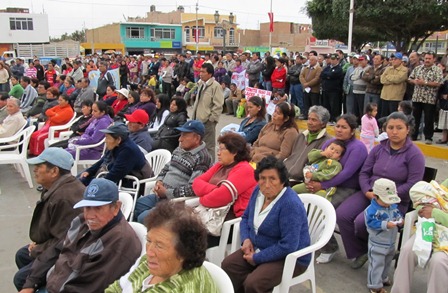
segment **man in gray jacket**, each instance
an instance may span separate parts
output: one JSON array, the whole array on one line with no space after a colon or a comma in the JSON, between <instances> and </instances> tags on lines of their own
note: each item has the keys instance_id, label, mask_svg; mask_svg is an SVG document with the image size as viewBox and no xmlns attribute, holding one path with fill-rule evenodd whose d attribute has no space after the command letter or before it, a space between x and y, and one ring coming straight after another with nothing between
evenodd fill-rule
<instances>
[{"instance_id":1,"label":"man in gray jacket","mask_svg":"<svg viewBox=\"0 0 448 293\"><path fill-rule=\"evenodd\" d=\"M253 58L247 67L246 72L248 75L249 83L249 87L254 87L255 83L260 81L260 74L262 70L263 66L260 60L258 53L253 53L251 58Z\"/></svg>"}]
</instances>

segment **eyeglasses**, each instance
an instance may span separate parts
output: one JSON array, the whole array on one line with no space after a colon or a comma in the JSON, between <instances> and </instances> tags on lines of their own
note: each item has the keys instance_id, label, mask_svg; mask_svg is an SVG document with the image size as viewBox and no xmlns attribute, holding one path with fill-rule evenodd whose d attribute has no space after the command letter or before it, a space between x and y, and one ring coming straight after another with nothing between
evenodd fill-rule
<instances>
[{"instance_id":1,"label":"eyeglasses","mask_svg":"<svg viewBox=\"0 0 448 293\"><path fill-rule=\"evenodd\" d=\"M216 151L218 152L222 152L226 150L228 150L224 147L222 147L216 146Z\"/></svg>"}]
</instances>

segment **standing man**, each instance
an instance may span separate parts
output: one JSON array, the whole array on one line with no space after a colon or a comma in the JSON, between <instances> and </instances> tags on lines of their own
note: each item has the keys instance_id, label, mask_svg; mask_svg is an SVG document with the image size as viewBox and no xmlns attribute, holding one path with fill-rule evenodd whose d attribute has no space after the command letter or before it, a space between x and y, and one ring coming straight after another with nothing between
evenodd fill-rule
<instances>
[{"instance_id":1,"label":"standing man","mask_svg":"<svg viewBox=\"0 0 448 293\"><path fill-rule=\"evenodd\" d=\"M364 114L364 104L365 94L367 86L367 82L362 78L365 72L368 71L369 67L367 57L363 55L358 58L359 64L355 69L350 79L353 81L353 85L354 107L353 105L354 114L358 119L358 123L360 124L362 115Z\"/></svg>"},{"instance_id":2,"label":"standing man","mask_svg":"<svg viewBox=\"0 0 448 293\"><path fill-rule=\"evenodd\" d=\"M317 56L309 54L309 65L302 69L301 73L299 78L304 92L304 104L303 115L305 115L304 119L306 120L309 108L315 105L319 105L320 93L320 86L321 82L320 77L322 69L318 64L318 60Z\"/></svg>"},{"instance_id":3,"label":"standing man","mask_svg":"<svg viewBox=\"0 0 448 293\"><path fill-rule=\"evenodd\" d=\"M378 54L373 57L373 66L371 66L364 72L363 79L367 82L367 86L364 101L364 107L369 103L376 103L378 109L381 109L380 98L381 91L383 86L380 81L381 75L385 72L385 67L383 64L384 56Z\"/></svg>"},{"instance_id":4,"label":"standing man","mask_svg":"<svg viewBox=\"0 0 448 293\"><path fill-rule=\"evenodd\" d=\"M27 160L29 164L35 165L34 170L35 181L43 186L43 190L34 210L31 222L29 235L32 242L18 250L16 254L16 263L19 269L14 278L14 284L20 292L31 270L32 265L36 258L64 238L70 226L71 221L82 211L73 209L73 206L81 199L85 188L83 184L72 175L70 171L74 162L72 156L63 149L50 147L45 150L38 157Z\"/></svg>"},{"instance_id":5,"label":"standing man","mask_svg":"<svg viewBox=\"0 0 448 293\"><path fill-rule=\"evenodd\" d=\"M406 83L408 76L408 69L402 65L402 60L403 54L398 52L390 57L392 65L387 67L384 72L381 76L380 80L383 85L381 93L381 115L377 118L386 117L393 112L397 111L398 105L403 99L406 89Z\"/></svg>"},{"instance_id":6,"label":"standing man","mask_svg":"<svg viewBox=\"0 0 448 293\"><path fill-rule=\"evenodd\" d=\"M17 76L19 79L24 76L25 72L25 68L23 64L23 62L24 62L22 58L17 58L16 61L16 63L10 68L12 75Z\"/></svg>"},{"instance_id":7,"label":"standing man","mask_svg":"<svg viewBox=\"0 0 448 293\"><path fill-rule=\"evenodd\" d=\"M438 91L439 88L443 82L443 74L441 69L435 65L436 56L434 52L426 52L424 59L424 64L418 66L414 69L409 77L409 82L415 85L412 98L413 110L413 115L415 118L415 129L412 135L412 140L417 140L419 127L421 121L422 111L424 114L424 127L423 132L425 136L425 144L432 144L432 140L434 132L434 119L436 112L436 103Z\"/></svg>"},{"instance_id":8,"label":"standing man","mask_svg":"<svg viewBox=\"0 0 448 293\"><path fill-rule=\"evenodd\" d=\"M200 80L197 97L193 106L192 119L201 121L205 127L205 134L203 139L211 156L213 163L215 160L216 126L223 109L224 100L223 93L221 86L213 77L214 73L213 65L208 63L202 65L200 73Z\"/></svg>"},{"instance_id":9,"label":"standing man","mask_svg":"<svg viewBox=\"0 0 448 293\"><path fill-rule=\"evenodd\" d=\"M80 82L78 82L78 84L80 88L80 90L74 101L74 110L76 111L77 115L81 115L82 102L86 101L87 100L91 100L93 103L95 100L95 94L92 89L93 88L89 87L90 82L89 78L81 78Z\"/></svg>"},{"instance_id":10,"label":"standing man","mask_svg":"<svg viewBox=\"0 0 448 293\"><path fill-rule=\"evenodd\" d=\"M41 64L39 59L35 59L34 62L34 67L35 67L37 71L36 76L39 81L41 81L45 79L45 74L44 76L45 70Z\"/></svg>"},{"instance_id":11,"label":"standing man","mask_svg":"<svg viewBox=\"0 0 448 293\"><path fill-rule=\"evenodd\" d=\"M259 82L260 80L260 74L263 68L263 65L260 60L258 53L257 54L256 52L252 54L252 59L247 67L246 72L248 75L249 83L249 87L254 87L255 83Z\"/></svg>"},{"instance_id":12,"label":"standing man","mask_svg":"<svg viewBox=\"0 0 448 293\"><path fill-rule=\"evenodd\" d=\"M420 65L420 57L418 53L416 52L412 52L409 56L409 64L407 65L408 71L408 78L412 72L416 67ZM405 94L404 99L405 100L412 100L412 98L414 91L414 87L415 87L413 83L409 82L409 80L408 80Z\"/></svg>"},{"instance_id":13,"label":"standing man","mask_svg":"<svg viewBox=\"0 0 448 293\"><path fill-rule=\"evenodd\" d=\"M75 84L82 79L84 75L83 76L82 66L82 62L78 60L77 60L73 62L73 70L67 75L71 77L72 77L75 83Z\"/></svg>"},{"instance_id":14,"label":"standing man","mask_svg":"<svg viewBox=\"0 0 448 293\"><path fill-rule=\"evenodd\" d=\"M336 54L331 54L330 57L329 65L324 68L320 76L322 81L322 97L323 105L330 113L330 121L335 122L337 117L341 115L342 95L342 85L344 74L341 66L339 63L339 56Z\"/></svg>"},{"instance_id":15,"label":"standing man","mask_svg":"<svg viewBox=\"0 0 448 293\"><path fill-rule=\"evenodd\" d=\"M292 103L300 108L301 113L303 113L304 108L303 103L303 89L301 85L299 77L302 69L302 58L299 54L295 58L295 64L288 69L287 75L289 78L291 101Z\"/></svg>"},{"instance_id":16,"label":"standing man","mask_svg":"<svg viewBox=\"0 0 448 293\"><path fill-rule=\"evenodd\" d=\"M111 85L114 85L114 83L112 75L108 72L107 71L107 67L108 65L106 61L102 61L99 63L99 67L100 75L98 79L98 83L96 92L98 96L99 100L100 98L101 100L106 93L107 87Z\"/></svg>"}]
</instances>

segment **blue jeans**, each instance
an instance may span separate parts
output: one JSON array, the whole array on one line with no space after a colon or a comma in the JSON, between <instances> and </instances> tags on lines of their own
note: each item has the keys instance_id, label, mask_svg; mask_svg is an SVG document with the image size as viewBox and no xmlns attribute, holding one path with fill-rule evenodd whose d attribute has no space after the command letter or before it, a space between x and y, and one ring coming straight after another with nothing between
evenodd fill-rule
<instances>
[{"instance_id":1,"label":"blue jeans","mask_svg":"<svg viewBox=\"0 0 448 293\"><path fill-rule=\"evenodd\" d=\"M355 106L354 95L351 89L350 89L349 93L346 96L346 106L347 114L355 114L355 110L354 108Z\"/></svg>"},{"instance_id":2,"label":"blue jeans","mask_svg":"<svg viewBox=\"0 0 448 293\"><path fill-rule=\"evenodd\" d=\"M265 90L272 91L272 82L270 81L266 81L265 80L264 85Z\"/></svg>"},{"instance_id":3,"label":"blue jeans","mask_svg":"<svg viewBox=\"0 0 448 293\"><path fill-rule=\"evenodd\" d=\"M379 94L365 93L364 102L364 108L367 104L372 103L376 103L377 105L378 113L381 109L381 105L380 103L381 101L380 96Z\"/></svg>"},{"instance_id":4,"label":"blue jeans","mask_svg":"<svg viewBox=\"0 0 448 293\"><path fill-rule=\"evenodd\" d=\"M152 208L154 208L159 201L159 197L154 194L149 195L138 198L136 204L134 214L134 220L136 220L140 223L144 224L144 221L146 217L150 212Z\"/></svg>"},{"instance_id":5,"label":"blue jeans","mask_svg":"<svg viewBox=\"0 0 448 293\"><path fill-rule=\"evenodd\" d=\"M304 110L303 93L302 85L300 84L292 84L290 86L291 102L295 105L299 107L301 111L302 114Z\"/></svg>"},{"instance_id":6,"label":"blue jeans","mask_svg":"<svg viewBox=\"0 0 448 293\"><path fill-rule=\"evenodd\" d=\"M34 261L34 257L33 259L29 254L28 247L28 245L25 245L25 246L19 249L16 253L15 260L16 264L19 269L19 270L14 276L13 282L18 291L20 291L25 283L27 277L31 272L31 268Z\"/></svg>"}]
</instances>

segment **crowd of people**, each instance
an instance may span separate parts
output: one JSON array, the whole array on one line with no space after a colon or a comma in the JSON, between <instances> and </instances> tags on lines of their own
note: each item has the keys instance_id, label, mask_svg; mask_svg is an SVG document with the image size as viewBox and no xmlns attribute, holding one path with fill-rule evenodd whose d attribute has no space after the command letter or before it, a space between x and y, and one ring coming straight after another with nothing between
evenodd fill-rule
<instances>
[{"instance_id":1,"label":"crowd of people","mask_svg":"<svg viewBox=\"0 0 448 293\"><path fill-rule=\"evenodd\" d=\"M23 93L16 98L1 94L8 114L0 125L0 137L10 136L34 118L46 123L31 136L29 164L35 164L35 181L42 186L41 200L34 212L30 237L33 242L17 251L16 260L19 270L13 282L20 292L33 292L38 288L47 288L48 292L64 291L149 292L157 288L174 292L196 292L216 292L216 286L202 265L207 247L216 246L220 238L209 234L189 209L169 200L192 196L198 197L200 204L208 208L232 205L225 219L241 217L241 249L227 257L222 264L237 292L268 292L280 282L285 259L288 254L310 244L305 210L297 194L310 193L326 197L336 209L337 221L347 257L353 259L352 268L359 269L367 261L376 262L369 253L378 242L371 235L379 225L363 211L395 203L396 212L383 230L396 228L410 206L409 189L423 178L425 163L424 155L413 142L419 135L422 111L425 119L423 133L428 144L432 141L436 103L440 101L440 120L446 119L443 101L447 97L448 83L432 52L425 53L423 65L412 63L413 69L407 69L402 53L396 53L387 60L382 55L350 54L347 60L341 52L320 58L314 53L260 58L258 53L199 55L193 59L189 52L168 58L164 56L111 56L102 60L94 56L57 68L55 63L46 70L34 89L28 76L10 78L12 83L19 80ZM148 229L146 255L140 257L139 243L120 212L117 183L127 175L134 175L141 179L154 175L144 155L155 149L168 149L173 155L158 175L152 193L138 197L133 220L146 224ZM245 94L230 82L230 74L247 72L250 86L271 90L278 96L271 117L266 116L266 101L256 95L246 100L246 116L239 126L222 132L216 140L217 124L226 107L232 116ZM96 143L105 139L105 153L101 147L81 151L82 158L99 159L94 165L74 176L70 175L76 146ZM68 139L47 147L44 142L50 126L66 124L75 115L79 118L71 126L73 133ZM382 283L387 283L387 274L369 268L368 288L373 292L385 292ZM330 262L339 246L333 236L316 260L321 263ZM89 86L89 79L83 74L98 68L100 72L96 93ZM68 180L74 187L71 202L56 197L66 188L61 185ZM299 258L294 275L301 274L312 260L309 255ZM115 88L113 77L107 69L119 68L122 88ZM297 119L307 119L307 129L299 133ZM335 137L331 138L326 132L327 123L334 123ZM384 186L391 188L395 200L387 199L383 191ZM374 143L380 129L384 130L384 140ZM355 134L361 123L361 140ZM391 180L396 191L390 185L379 180ZM86 288L93 279L97 287ZM442 129L448 129L448 122L441 122ZM115 237L124 232L130 237ZM95 178L104 171L104 178ZM58 221L64 211L64 221ZM38 60L31 68L39 67ZM48 225L37 225L45 220Z\"/></svg>"}]
</instances>

